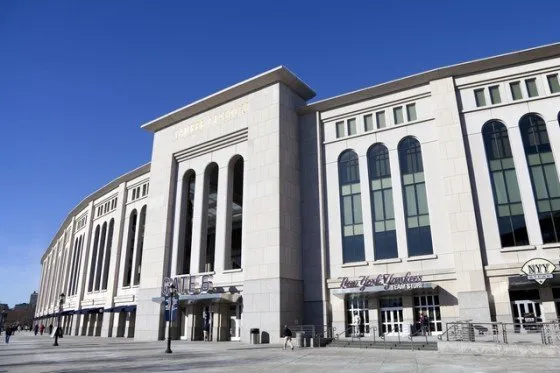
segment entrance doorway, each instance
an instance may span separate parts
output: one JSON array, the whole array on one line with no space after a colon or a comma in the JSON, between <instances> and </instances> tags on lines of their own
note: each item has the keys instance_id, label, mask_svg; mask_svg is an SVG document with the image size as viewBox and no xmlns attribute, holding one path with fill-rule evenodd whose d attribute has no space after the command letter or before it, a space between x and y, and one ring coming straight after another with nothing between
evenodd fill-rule
<instances>
[{"instance_id":1,"label":"entrance doorway","mask_svg":"<svg viewBox=\"0 0 560 373\"><path fill-rule=\"evenodd\" d=\"M240 341L241 335L241 308L241 304L238 303L230 305L230 323L229 327L230 339L232 341Z\"/></svg>"},{"instance_id":2,"label":"entrance doorway","mask_svg":"<svg viewBox=\"0 0 560 373\"><path fill-rule=\"evenodd\" d=\"M347 319L347 327L346 336L353 336L355 337L370 336L370 326L369 313L368 300L364 298L351 298L346 301Z\"/></svg>"},{"instance_id":3,"label":"entrance doorway","mask_svg":"<svg viewBox=\"0 0 560 373\"><path fill-rule=\"evenodd\" d=\"M387 336L393 336L403 332L403 313L402 298L388 298L386 299L380 299L380 318L381 334Z\"/></svg>"},{"instance_id":4,"label":"entrance doorway","mask_svg":"<svg viewBox=\"0 0 560 373\"><path fill-rule=\"evenodd\" d=\"M540 297L538 290L534 289L533 290L513 291L510 292L510 296L514 326L516 332L532 331L538 329L537 325L534 324L544 321L539 303Z\"/></svg>"}]
</instances>

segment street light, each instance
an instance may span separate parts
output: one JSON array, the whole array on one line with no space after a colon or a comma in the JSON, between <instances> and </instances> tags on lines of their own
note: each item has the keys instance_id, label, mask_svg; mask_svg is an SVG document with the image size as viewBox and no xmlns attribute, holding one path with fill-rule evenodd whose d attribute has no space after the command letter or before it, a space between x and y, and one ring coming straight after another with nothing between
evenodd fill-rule
<instances>
[{"instance_id":1,"label":"street light","mask_svg":"<svg viewBox=\"0 0 560 373\"><path fill-rule=\"evenodd\" d=\"M61 320L61 315L63 307L63 305L65 301L65 294L61 293L59 297L59 310L57 318L57 326L55 330L55 339L53 345L54 346L58 346L58 337Z\"/></svg>"},{"instance_id":2,"label":"street light","mask_svg":"<svg viewBox=\"0 0 560 373\"><path fill-rule=\"evenodd\" d=\"M169 286L169 314L168 331L167 344L167 348L164 353L172 353L171 346L171 330L173 307L173 300L176 294L176 288L173 283Z\"/></svg>"}]
</instances>

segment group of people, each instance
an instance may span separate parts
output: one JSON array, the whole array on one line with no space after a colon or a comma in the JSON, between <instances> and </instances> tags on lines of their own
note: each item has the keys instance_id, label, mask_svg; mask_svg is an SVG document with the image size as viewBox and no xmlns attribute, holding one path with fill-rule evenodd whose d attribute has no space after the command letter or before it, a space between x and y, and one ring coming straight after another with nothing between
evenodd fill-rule
<instances>
[{"instance_id":1,"label":"group of people","mask_svg":"<svg viewBox=\"0 0 560 373\"><path fill-rule=\"evenodd\" d=\"M20 332L25 329L20 325L6 325L3 330L5 337L5 343L8 344L11 338L16 332ZM32 330L34 333L34 335L39 335L37 334L43 335L46 328L42 322L41 324L35 324ZM48 327L49 335L52 334L53 328L52 322ZM25 330L29 330L29 327L26 327Z\"/></svg>"}]
</instances>

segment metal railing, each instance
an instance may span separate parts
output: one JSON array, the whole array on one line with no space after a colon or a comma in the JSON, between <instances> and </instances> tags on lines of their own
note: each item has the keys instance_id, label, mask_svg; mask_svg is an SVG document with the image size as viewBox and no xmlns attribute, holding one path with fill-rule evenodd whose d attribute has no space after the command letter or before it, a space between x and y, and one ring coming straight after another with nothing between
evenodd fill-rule
<instances>
[{"instance_id":1,"label":"metal railing","mask_svg":"<svg viewBox=\"0 0 560 373\"><path fill-rule=\"evenodd\" d=\"M463 321L446 323L446 330L437 338L441 340L463 342L479 342L511 344L528 344L526 343L551 345L553 344L560 345L560 324L558 321L546 322L516 323L494 322L481 323L470 321Z\"/></svg>"}]
</instances>

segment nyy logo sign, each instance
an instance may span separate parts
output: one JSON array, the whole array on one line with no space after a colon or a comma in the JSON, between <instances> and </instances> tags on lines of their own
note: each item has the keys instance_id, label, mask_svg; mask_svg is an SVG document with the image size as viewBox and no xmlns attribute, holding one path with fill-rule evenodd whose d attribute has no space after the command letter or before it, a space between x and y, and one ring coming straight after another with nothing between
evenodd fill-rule
<instances>
[{"instance_id":1,"label":"nyy logo sign","mask_svg":"<svg viewBox=\"0 0 560 373\"><path fill-rule=\"evenodd\" d=\"M523 273L527 275L527 279L535 281L542 285L547 279L553 278L553 273L555 269L555 265L551 262L545 259L540 258L536 258L530 260L524 264L521 270Z\"/></svg>"}]
</instances>

